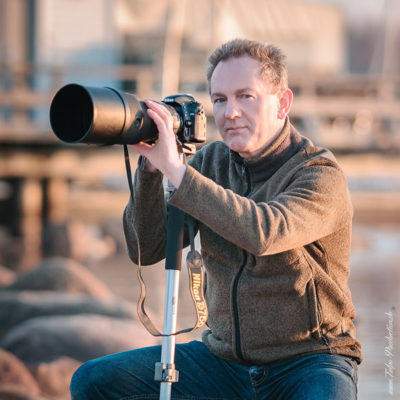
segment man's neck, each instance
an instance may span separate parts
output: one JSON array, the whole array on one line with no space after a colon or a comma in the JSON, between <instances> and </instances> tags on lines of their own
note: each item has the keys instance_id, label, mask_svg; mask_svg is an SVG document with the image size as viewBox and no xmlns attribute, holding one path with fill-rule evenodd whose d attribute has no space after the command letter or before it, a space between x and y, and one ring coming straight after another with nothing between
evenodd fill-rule
<instances>
[{"instance_id":1,"label":"man's neck","mask_svg":"<svg viewBox=\"0 0 400 400\"><path fill-rule=\"evenodd\" d=\"M261 148L251 153L246 152L240 153L242 152L237 153L244 159L255 159L262 155L281 134L285 126L286 122L288 118L284 119L281 124L276 131L276 133L271 137L268 140Z\"/></svg>"}]
</instances>

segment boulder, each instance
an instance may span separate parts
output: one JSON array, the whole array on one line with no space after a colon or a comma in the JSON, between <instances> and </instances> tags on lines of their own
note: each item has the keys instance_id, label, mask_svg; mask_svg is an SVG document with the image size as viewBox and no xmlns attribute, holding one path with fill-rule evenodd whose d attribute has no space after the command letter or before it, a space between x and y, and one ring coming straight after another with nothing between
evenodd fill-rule
<instances>
[{"instance_id":1,"label":"boulder","mask_svg":"<svg viewBox=\"0 0 400 400\"><path fill-rule=\"evenodd\" d=\"M9 331L0 341L0 347L10 351L27 364L37 364L41 362L50 362L64 356L83 362L98 357L113 353L156 344L159 340L150 335L140 323L131 319L123 319L91 314L81 314L79 315L38 317L30 319L18 325Z\"/></svg>"},{"instance_id":2,"label":"boulder","mask_svg":"<svg viewBox=\"0 0 400 400\"><path fill-rule=\"evenodd\" d=\"M38 384L30 372L22 362L14 355L4 349L0 349L0 388L7 386L9 391L13 387L17 387L21 389L25 389L34 394L40 394L40 389ZM3 399L3 398L0 394L0 398Z\"/></svg>"},{"instance_id":3,"label":"boulder","mask_svg":"<svg viewBox=\"0 0 400 400\"><path fill-rule=\"evenodd\" d=\"M9 285L13 283L16 280L17 276L15 272L7 268L0 265L0 287L4 287Z\"/></svg>"},{"instance_id":4,"label":"boulder","mask_svg":"<svg viewBox=\"0 0 400 400\"><path fill-rule=\"evenodd\" d=\"M50 363L41 363L34 366L30 367L32 374L35 378L43 394L49 396L58 398L68 396L69 392L69 386L72 376L75 371L81 364L80 362L68 357L62 357Z\"/></svg>"},{"instance_id":5,"label":"boulder","mask_svg":"<svg viewBox=\"0 0 400 400\"><path fill-rule=\"evenodd\" d=\"M29 389L19 387L18 385L9 384L0 385L0 399L3 400L49 400L49 398L41 396L42 395L32 393ZM60 398L56 400L61 400Z\"/></svg>"},{"instance_id":6,"label":"boulder","mask_svg":"<svg viewBox=\"0 0 400 400\"><path fill-rule=\"evenodd\" d=\"M0 339L10 329L20 323L28 319L43 316L58 315L89 314L97 314L119 318L136 319L136 305L123 299L113 298L108 298L104 299L81 293L70 293L50 291L22 291L4 290L0 292Z\"/></svg>"},{"instance_id":7,"label":"boulder","mask_svg":"<svg viewBox=\"0 0 400 400\"><path fill-rule=\"evenodd\" d=\"M109 288L82 265L70 259L59 257L44 259L36 268L21 275L11 284L5 288L8 290L45 290L60 291L73 293L85 293L96 297L111 298L113 295Z\"/></svg>"}]
</instances>

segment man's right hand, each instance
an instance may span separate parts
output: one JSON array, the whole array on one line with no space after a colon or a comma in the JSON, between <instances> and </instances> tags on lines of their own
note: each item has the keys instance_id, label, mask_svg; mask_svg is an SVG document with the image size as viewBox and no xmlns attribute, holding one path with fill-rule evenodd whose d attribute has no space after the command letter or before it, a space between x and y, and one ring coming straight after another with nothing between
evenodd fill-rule
<instances>
[{"instance_id":1,"label":"man's right hand","mask_svg":"<svg viewBox=\"0 0 400 400\"><path fill-rule=\"evenodd\" d=\"M173 184L175 188L178 188L186 171L186 167L180 159L176 141L176 137L173 131L173 123L172 116L164 106L158 103L151 101L146 101L148 115L152 118L158 129L158 139L155 144L150 145L142 142L131 146L147 159L145 167L147 171L154 171L159 170Z\"/></svg>"}]
</instances>

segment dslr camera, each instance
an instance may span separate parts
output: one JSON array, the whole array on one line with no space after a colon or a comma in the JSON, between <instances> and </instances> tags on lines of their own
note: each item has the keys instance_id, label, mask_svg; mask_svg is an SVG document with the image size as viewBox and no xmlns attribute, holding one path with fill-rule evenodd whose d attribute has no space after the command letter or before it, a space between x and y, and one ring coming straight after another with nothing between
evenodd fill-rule
<instances>
[{"instance_id":1,"label":"dslr camera","mask_svg":"<svg viewBox=\"0 0 400 400\"><path fill-rule=\"evenodd\" d=\"M146 142L150 143L156 141L158 137L158 130L152 119L148 116L146 103L136 95L122 92L116 89L108 87L101 88L84 86L72 83L62 87L55 95L50 105L50 123L53 131L60 140L69 143L81 143L108 145L119 144L135 144L141 142ZM166 107L173 117L173 130L181 144L200 143L206 141L206 117L203 107L191 95L185 94L167 96L161 103Z\"/></svg>"}]
</instances>

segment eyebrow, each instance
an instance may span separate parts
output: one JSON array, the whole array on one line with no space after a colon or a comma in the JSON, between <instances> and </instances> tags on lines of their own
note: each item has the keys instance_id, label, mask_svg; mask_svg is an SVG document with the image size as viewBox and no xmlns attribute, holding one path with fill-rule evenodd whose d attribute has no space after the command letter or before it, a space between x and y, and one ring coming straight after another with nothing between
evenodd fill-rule
<instances>
[{"instance_id":1,"label":"eyebrow","mask_svg":"<svg viewBox=\"0 0 400 400\"><path fill-rule=\"evenodd\" d=\"M238 89L233 93L236 94L241 94L245 92L250 91L254 92L255 90L251 88L240 88L242 89ZM226 95L220 92L215 92L210 94L211 97L215 97L218 96L218 97L222 96L222 97Z\"/></svg>"}]
</instances>

